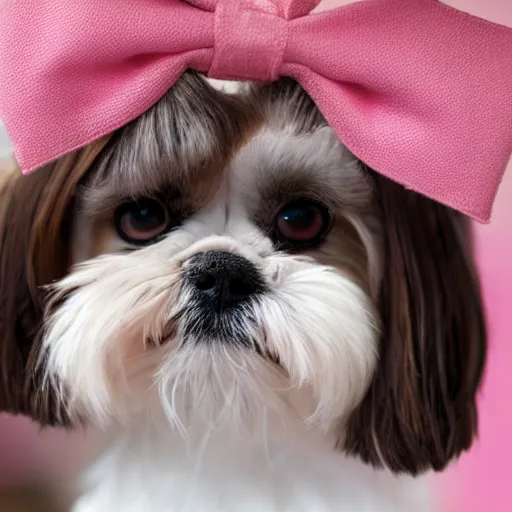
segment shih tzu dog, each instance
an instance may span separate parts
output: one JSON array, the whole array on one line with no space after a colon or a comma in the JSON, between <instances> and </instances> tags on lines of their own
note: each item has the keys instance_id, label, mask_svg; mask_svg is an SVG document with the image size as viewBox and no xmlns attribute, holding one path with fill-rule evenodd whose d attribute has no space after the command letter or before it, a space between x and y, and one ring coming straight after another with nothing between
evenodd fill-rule
<instances>
[{"instance_id":1,"label":"shih tzu dog","mask_svg":"<svg viewBox=\"0 0 512 512\"><path fill-rule=\"evenodd\" d=\"M484 366L486 336L478 282L473 263L469 223L463 216L379 176L356 159L336 137L308 96L293 82L285 79L270 85L245 84L228 91L190 71L151 110L117 132L24 178L15 169L0 176L0 378L0 408L29 415L44 425L97 424L115 434L111 446L88 472L76 512L405 512L428 509L419 473L442 469L472 444L477 424L475 398Z\"/></svg>"}]
</instances>

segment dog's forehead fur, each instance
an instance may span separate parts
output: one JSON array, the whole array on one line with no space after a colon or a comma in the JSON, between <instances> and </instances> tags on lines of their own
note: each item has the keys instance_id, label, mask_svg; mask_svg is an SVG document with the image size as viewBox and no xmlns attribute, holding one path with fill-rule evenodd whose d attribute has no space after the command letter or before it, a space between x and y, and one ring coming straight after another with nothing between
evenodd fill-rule
<instances>
[{"instance_id":1,"label":"dog's forehead fur","mask_svg":"<svg viewBox=\"0 0 512 512\"><path fill-rule=\"evenodd\" d=\"M119 202L164 191L182 202L188 212L196 211L209 200L229 170L238 194L246 193L249 208L258 216L262 204L272 212L292 195L303 195L326 202L336 208L368 204L370 187L357 159L342 145L328 126L311 99L295 82L286 79L264 86L242 84L230 87L227 94L224 86L209 82L194 74L187 74L167 94L162 100L139 119L120 130L111 140L81 188L81 208L92 217L117 206Z\"/></svg>"},{"instance_id":2,"label":"dog's forehead fur","mask_svg":"<svg viewBox=\"0 0 512 512\"><path fill-rule=\"evenodd\" d=\"M297 136L309 135L326 124L312 101L298 85L289 79L265 86L254 86L243 84L227 93L195 74L188 73L153 108L115 134L91 173L85 184L89 190L85 197L86 204L94 205L138 195L149 195L168 186L170 180L175 188L183 190L187 188L200 196L203 186L210 188L223 172L236 151L251 139L263 126Z\"/></svg>"}]
</instances>

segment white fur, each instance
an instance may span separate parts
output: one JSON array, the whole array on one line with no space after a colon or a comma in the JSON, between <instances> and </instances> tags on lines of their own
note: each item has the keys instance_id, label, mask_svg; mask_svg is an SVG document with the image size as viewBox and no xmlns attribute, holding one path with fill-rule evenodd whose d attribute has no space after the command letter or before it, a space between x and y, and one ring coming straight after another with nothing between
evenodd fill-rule
<instances>
[{"instance_id":1,"label":"white fur","mask_svg":"<svg viewBox=\"0 0 512 512\"><path fill-rule=\"evenodd\" d=\"M237 94L242 90L247 87L247 83L239 81L232 81L220 80L209 78L204 78L210 86L219 91L228 94Z\"/></svg>"},{"instance_id":2,"label":"white fur","mask_svg":"<svg viewBox=\"0 0 512 512\"><path fill-rule=\"evenodd\" d=\"M423 479L393 476L384 471L376 471L359 461L332 451L329 446L320 444L307 433L289 435L286 441L248 444L219 433L212 435L207 448L200 447L195 450L179 436L161 435L148 429L141 429L135 432L126 432L111 450L89 473L85 492L74 508L74 512L139 512L144 511L161 512L423 512L433 510L429 499L427 482Z\"/></svg>"}]
</instances>

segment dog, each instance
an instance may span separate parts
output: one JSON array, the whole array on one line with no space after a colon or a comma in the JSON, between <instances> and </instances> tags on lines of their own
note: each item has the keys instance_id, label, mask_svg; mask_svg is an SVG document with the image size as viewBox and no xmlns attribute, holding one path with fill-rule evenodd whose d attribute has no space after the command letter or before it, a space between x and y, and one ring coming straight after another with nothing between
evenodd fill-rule
<instances>
[{"instance_id":1,"label":"dog","mask_svg":"<svg viewBox=\"0 0 512 512\"><path fill-rule=\"evenodd\" d=\"M1 367L0 408L54 426L97 425L114 435L110 446L85 475L81 495L74 507L75 512L215 512L392 512L430 509L425 473L442 470L472 444L477 430L476 397L485 363L486 327L472 249L471 226L465 216L384 178L358 160L337 138L311 99L294 81L285 78L271 84L220 85L188 71L150 111L113 134L22 178L15 168L3 175L0 195L0 361Z\"/></svg>"}]
</instances>

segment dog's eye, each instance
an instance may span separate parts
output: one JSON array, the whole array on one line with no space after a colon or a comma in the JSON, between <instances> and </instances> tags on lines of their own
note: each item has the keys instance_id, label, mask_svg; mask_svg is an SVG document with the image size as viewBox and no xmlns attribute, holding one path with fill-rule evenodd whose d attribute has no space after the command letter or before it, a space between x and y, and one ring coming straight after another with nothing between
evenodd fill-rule
<instances>
[{"instance_id":1,"label":"dog's eye","mask_svg":"<svg viewBox=\"0 0 512 512\"><path fill-rule=\"evenodd\" d=\"M164 204L157 200L149 198L144 198L136 201L124 203L116 211L114 215L116 228L120 236L129 243L141 245L149 243L172 227L168 209Z\"/></svg>"},{"instance_id":2,"label":"dog's eye","mask_svg":"<svg viewBox=\"0 0 512 512\"><path fill-rule=\"evenodd\" d=\"M285 205L280 211L275 222L275 231L278 239L282 242L293 245L309 245L319 243L325 235L330 225L331 219L327 208L323 205L313 200L307 199L299 199Z\"/></svg>"}]
</instances>

